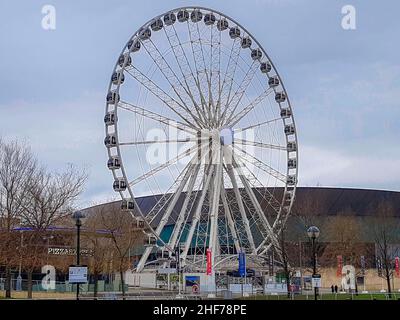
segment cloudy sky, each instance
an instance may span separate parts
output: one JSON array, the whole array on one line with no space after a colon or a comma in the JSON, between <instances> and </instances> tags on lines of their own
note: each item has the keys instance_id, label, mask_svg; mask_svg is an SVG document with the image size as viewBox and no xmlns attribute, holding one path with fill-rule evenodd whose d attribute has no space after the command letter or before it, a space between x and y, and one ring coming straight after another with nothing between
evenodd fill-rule
<instances>
[{"instance_id":1,"label":"cloudy sky","mask_svg":"<svg viewBox=\"0 0 400 320\"><path fill-rule=\"evenodd\" d=\"M172 8L187 5L200 5L216 9L237 20L253 34L268 52L284 81L294 109L300 144L300 186L336 186L400 190L399 140L400 134L400 45L398 40L400 36L400 1L383 1L230 0L195 1L161 0L131 1L2 0L0 4L0 108L1 112L0 136L7 138L17 137L30 143L42 162L52 169L58 169L70 162L89 169L90 179L82 199L82 205L114 198L111 173L106 169L106 151L103 144L104 134L104 100L112 68L122 48L133 32L149 19ZM42 7L48 4L56 7L56 30L42 29ZM342 7L349 4L356 8L356 30L342 29Z\"/></svg>"}]
</instances>

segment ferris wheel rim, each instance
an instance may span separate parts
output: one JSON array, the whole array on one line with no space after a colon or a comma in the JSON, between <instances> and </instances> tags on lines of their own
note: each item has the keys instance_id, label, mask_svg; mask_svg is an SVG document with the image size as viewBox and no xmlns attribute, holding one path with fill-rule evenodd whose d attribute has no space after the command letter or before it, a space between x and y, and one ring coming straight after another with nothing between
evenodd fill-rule
<instances>
[{"instance_id":1,"label":"ferris wheel rim","mask_svg":"<svg viewBox=\"0 0 400 320\"><path fill-rule=\"evenodd\" d=\"M225 18L232 22L246 33L257 44L259 49L261 49L268 61L272 66L276 74L280 81L280 85L282 86L283 92L285 92L288 106L292 110L291 104L286 89L278 71L273 62L264 48L252 34L244 27L234 19L225 14L213 9L199 6L184 6L169 10L151 19L141 26L129 39L134 39L143 28L148 27L156 19L160 18L169 13L181 10L202 10L220 15L220 16ZM146 220L146 216L142 211L139 205L138 205L132 189L128 186L128 191L132 200L135 204L135 209L143 219L146 225L154 236L155 235L166 249L172 252L174 248L169 248L167 243L163 241L150 224ZM122 154L119 142L116 147L117 153L121 160L121 167L122 177L127 181L129 181L124 167ZM297 133L294 116L293 118L293 114L290 118L294 126L295 130L293 135L297 146ZM298 167L296 167L295 175L296 177L296 182L291 189L295 193L297 185ZM285 222L292 206L294 198L292 198L286 215L284 217ZM116 122L114 126L115 130L115 134L118 141L118 123ZM113 68L113 74L118 68L118 60ZM114 179L118 178L116 170L112 170ZM122 50L120 56L123 55L126 50L127 46L125 45ZM119 93L119 90L121 83L119 83L114 91ZM112 85L111 80L107 91L110 92ZM287 192L287 183L285 183L284 194ZM112 156L110 149L108 149L108 157ZM296 149L296 158L298 161L298 149ZM116 115L118 112L118 108L116 105L115 109ZM121 198L124 199L123 193L120 191ZM288 177L289 173L289 169L287 169L286 174ZM123 70L126 64L126 60L122 68ZM108 104L106 104L106 113L108 109ZM106 125L106 134L108 134L108 129ZM288 142L288 137L286 134L286 142ZM127 52L130 54L131 50ZM133 212L131 212L133 216ZM275 220L274 225L275 226Z\"/></svg>"}]
</instances>

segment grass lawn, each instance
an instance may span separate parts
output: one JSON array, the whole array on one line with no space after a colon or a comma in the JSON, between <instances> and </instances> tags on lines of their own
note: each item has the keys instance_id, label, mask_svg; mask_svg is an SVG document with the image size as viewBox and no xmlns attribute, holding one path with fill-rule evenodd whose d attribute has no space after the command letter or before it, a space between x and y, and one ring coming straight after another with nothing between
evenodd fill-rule
<instances>
[{"instance_id":1,"label":"grass lawn","mask_svg":"<svg viewBox=\"0 0 400 320\"><path fill-rule=\"evenodd\" d=\"M71 292L66 293L48 292L33 292L33 299L75 299L75 293L69 293ZM27 291L12 291L11 295L13 300L14 299L27 299ZM5 291L0 291L0 299L5 299Z\"/></svg>"},{"instance_id":2,"label":"grass lawn","mask_svg":"<svg viewBox=\"0 0 400 320\"><path fill-rule=\"evenodd\" d=\"M388 295L382 294L383 293L360 294L356 295L356 294L350 295L352 294L335 294L328 293L322 294L319 298L319 300L389 300ZM248 300L314 300L314 294L309 294L308 296L303 294L304 295L295 295L293 299L286 296L288 295L260 295L242 298L239 299ZM391 300L400 300L400 293L392 293Z\"/></svg>"}]
</instances>

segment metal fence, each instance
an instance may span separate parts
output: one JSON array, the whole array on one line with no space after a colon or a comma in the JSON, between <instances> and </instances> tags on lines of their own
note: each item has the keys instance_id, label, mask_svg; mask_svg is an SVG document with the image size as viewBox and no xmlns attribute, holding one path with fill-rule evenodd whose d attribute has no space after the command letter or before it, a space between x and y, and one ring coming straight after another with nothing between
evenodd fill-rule
<instances>
[{"instance_id":1,"label":"metal fence","mask_svg":"<svg viewBox=\"0 0 400 320\"><path fill-rule=\"evenodd\" d=\"M104 283L104 281L99 281L97 297L94 297L94 284L84 284L80 285L80 299L85 300L119 300L123 299L128 300L187 300L218 299L234 299L257 300L314 300L314 292L311 290L304 290L301 292L292 293L288 296L287 292L264 292L260 286L254 286L250 292L233 292L226 289L221 290L211 293L203 292L195 294L194 293L178 294L178 290L170 290L150 289L125 286L126 295L122 296L121 286L118 282L110 283ZM396 291L391 293L375 291L357 293L355 292L344 292L332 293L330 289L326 288L321 288L317 296L318 300L400 300L400 291ZM72 299L76 290L76 285L69 284L68 282L56 282L54 288L50 289L43 285L42 281L34 280L32 283L32 289L35 298L52 298L54 297ZM28 288L28 282L25 278L24 280L12 279L12 290L15 292L26 292ZM0 291L5 290L5 283L4 278L0 280ZM36 293L49 293L38 297ZM60 293L71 293L64 296Z\"/></svg>"},{"instance_id":2,"label":"metal fence","mask_svg":"<svg viewBox=\"0 0 400 320\"><path fill-rule=\"evenodd\" d=\"M48 283L43 283L42 280L32 280L32 292L54 292L59 293L76 292L76 284L71 284L67 282L56 281L51 285ZM106 283L102 280L98 281L97 292L111 292L122 291L121 284L117 281L110 283ZM11 282L11 289L14 291L28 291L28 279L17 279L13 278ZM80 284L80 292L85 293L94 291L94 284L93 283L89 284ZM6 286L4 277L0 281L0 291L4 291ZM128 291L128 285L125 285L125 290Z\"/></svg>"}]
</instances>

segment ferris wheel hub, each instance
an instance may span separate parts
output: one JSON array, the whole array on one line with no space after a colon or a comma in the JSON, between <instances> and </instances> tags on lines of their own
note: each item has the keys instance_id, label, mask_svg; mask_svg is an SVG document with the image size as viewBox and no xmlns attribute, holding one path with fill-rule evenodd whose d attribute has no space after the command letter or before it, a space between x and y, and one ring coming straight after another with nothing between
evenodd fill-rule
<instances>
[{"instance_id":1,"label":"ferris wheel hub","mask_svg":"<svg viewBox=\"0 0 400 320\"><path fill-rule=\"evenodd\" d=\"M231 145L233 144L234 136L234 132L232 128L222 128L219 132L220 140L222 145L227 146Z\"/></svg>"}]
</instances>

